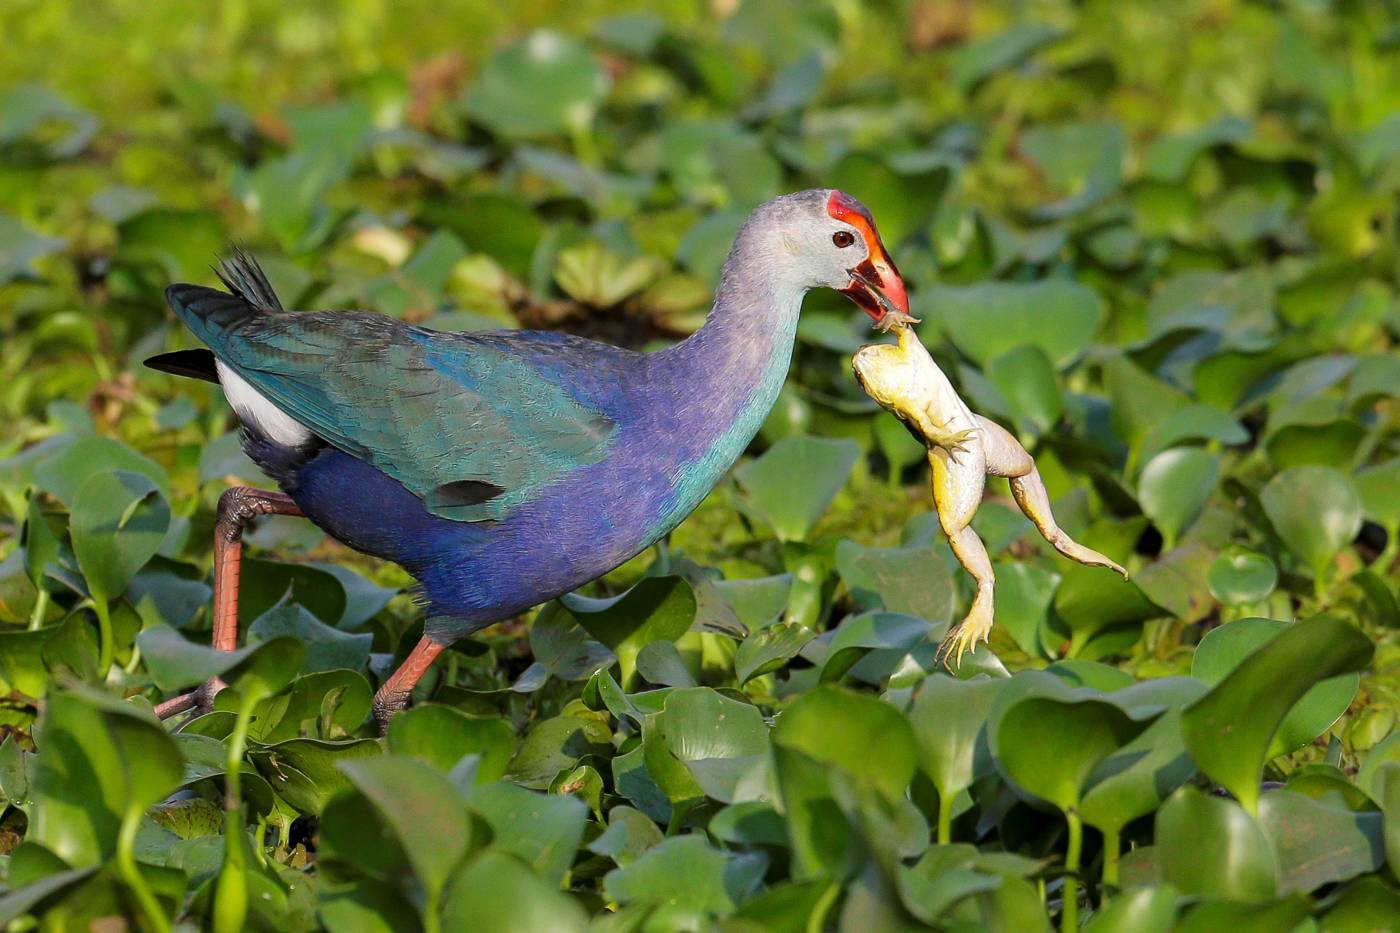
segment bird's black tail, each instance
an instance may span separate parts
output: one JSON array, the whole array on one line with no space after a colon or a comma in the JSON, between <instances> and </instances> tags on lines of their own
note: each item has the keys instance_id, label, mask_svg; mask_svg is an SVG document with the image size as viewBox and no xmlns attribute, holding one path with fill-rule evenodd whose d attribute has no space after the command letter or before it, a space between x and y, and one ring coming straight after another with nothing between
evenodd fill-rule
<instances>
[{"instance_id":1,"label":"bird's black tail","mask_svg":"<svg viewBox=\"0 0 1400 933\"><path fill-rule=\"evenodd\" d=\"M225 331L247 319L262 314L283 312L284 308L262 269L251 255L241 248L235 248L229 258L222 260L214 270L228 292L190 284L171 285L166 291L166 299L172 309L195 333L207 342L212 333ZM160 371L218 382L214 353L201 348L161 354L146 360L144 365Z\"/></svg>"}]
</instances>

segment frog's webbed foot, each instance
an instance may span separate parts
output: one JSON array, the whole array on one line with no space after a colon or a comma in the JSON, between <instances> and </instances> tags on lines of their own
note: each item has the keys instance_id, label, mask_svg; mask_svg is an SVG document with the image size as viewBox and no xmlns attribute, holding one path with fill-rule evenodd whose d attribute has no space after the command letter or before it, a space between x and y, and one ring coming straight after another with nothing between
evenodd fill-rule
<instances>
[{"instance_id":1,"label":"frog's webbed foot","mask_svg":"<svg viewBox=\"0 0 1400 933\"><path fill-rule=\"evenodd\" d=\"M967 617L948 631L936 652L935 659L954 671L960 667L963 655L968 651L974 650L979 641L987 642L993 623L993 613L990 598L984 602L976 599Z\"/></svg>"},{"instance_id":2,"label":"frog's webbed foot","mask_svg":"<svg viewBox=\"0 0 1400 933\"><path fill-rule=\"evenodd\" d=\"M935 430L925 435L927 440L932 444L953 453L964 453L969 451L969 445L977 441L978 433L976 429L972 428L956 431L950 431L939 424Z\"/></svg>"},{"instance_id":3,"label":"frog's webbed foot","mask_svg":"<svg viewBox=\"0 0 1400 933\"><path fill-rule=\"evenodd\" d=\"M880 320L874 324L874 328L881 333L888 333L896 327L901 327L920 323L920 320L915 318L910 315L895 308L886 301L881 301L884 313Z\"/></svg>"}]
</instances>

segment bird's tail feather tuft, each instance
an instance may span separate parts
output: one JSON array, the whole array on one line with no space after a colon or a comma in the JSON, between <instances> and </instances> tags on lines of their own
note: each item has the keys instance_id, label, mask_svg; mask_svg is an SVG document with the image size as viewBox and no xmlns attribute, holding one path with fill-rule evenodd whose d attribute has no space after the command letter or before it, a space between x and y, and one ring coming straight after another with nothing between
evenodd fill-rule
<instances>
[{"instance_id":1,"label":"bird's tail feather tuft","mask_svg":"<svg viewBox=\"0 0 1400 933\"><path fill-rule=\"evenodd\" d=\"M269 312L280 312L284 309L270 282L254 257L239 245L232 249L232 255L220 262L214 271L230 293L242 298L261 310Z\"/></svg>"}]
</instances>

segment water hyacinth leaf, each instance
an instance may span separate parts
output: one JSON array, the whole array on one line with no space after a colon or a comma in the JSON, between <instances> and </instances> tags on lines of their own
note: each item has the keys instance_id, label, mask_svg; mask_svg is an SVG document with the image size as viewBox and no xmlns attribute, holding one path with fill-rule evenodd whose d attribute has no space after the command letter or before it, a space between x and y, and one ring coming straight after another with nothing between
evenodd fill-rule
<instances>
[{"instance_id":1,"label":"water hyacinth leaf","mask_svg":"<svg viewBox=\"0 0 1400 933\"><path fill-rule=\"evenodd\" d=\"M988 36L964 43L957 48L952 58L949 75L950 79L965 92L971 91L980 83L998 72L1013 68L1061 37L1061 30L1039 22L1016 25Z\"/></svg>"},{"instance_id":2,"label":"water hyacinth leaf","mask_svg":"<svg viewBox=\"0 0 1400 933\"><path fill-rule=\"evenodd\" d=\"M818 634L801 623L791 622L772 625L746 638L737 648L734 659L734 670L741 686L754 678L781 668Z\"/></svg>"},{"instance_id":3,"label":"water hyacinth leaf","mask_svg":"<svg viewBox=\"0 0 1400 933\"><path fill-rule=\"evenodd\" d=\"M1388 529L1400 528L1400 456L1385 462L1359 471L1353 478L1366 516Z\"/></svg>"},{"instance_id":4,"label":"water hyacinth leaf","mask_svg":"<svg viewBox=\"0 0 1400 933\"><path fill-rule=\"evenodd\" d=\"M622 595L609 599L595 599L572 594L561 597L560 602L587 632L617 655L622 674L621 684L628 689L635 678L637 656L646 645L659 640L673 641L688 631L695 618L697 602L693 587L681 577L648 577Z\"/></svg>"},{"instance_id":5,"label":"water hyacinth leaf","mask_svg":"<svg viewBox=\"0 0 1400 933\"><path fill-rule=\"evenodd\" d=\"M569 715L561 715L536 724L526 734L507 767L507 774L510 780L535 789L546 789L559 773L575 766L580 759L588 755L606 755L612 753L611 733L606 724L597 718Z\"/></svg>"},{"instance_id":6,"label":"water hyacinth leaf","mask_svg":"<svg viewBox=\"0 0 1400 933\"><path fill-rule=\"evenodd\" d=\"M476 783L485 784L498 780L504 774L515 748L515 732L504 719L474 717L449 706L431 703L416 706L400 713L391 720L388 732L388 748L391 753L410 757L426 762L446 774L466 755L480 756L476 772Z\"/></svg>"},{"instance_id":7,"label":"water hyacinth leaf","mask_svg":"<svg viewBox=\"0 0 1400 933\"><path fill-rule=\"evenodd\" d=\"M132 810L139 812L163 798L180 783L183 771L180 753L173 740L151 716L124 702L87 689L50 695L35 741L43 753L36 759L31 788L34 802L27 840L43 845L71 866L86 867L100 863L115 854L123 816Z\"/></svg>"},{"instance_id":8,"label":"water hyacinth leaf","mask_svg":"<svg viewBox=\"0 0 1400 933\"><path fill-rule=\"evenodd\" d=\"M821 682L838 681L863 657L872 651L893 649L908 650L932 635L933 627L923 619L891 612L867 612L843 621L827 644L827 654L821 669Z\"/></svg>"},{"instance_id":9,"label":"water hyacinth leaf","mask_svg":"<svg viewBox=\"0 0 1400 933\"><path fill-rule=\"evenodd\" d=\"M59 541L37 501L35 491L31 489L27 501L23 532L21 542L24 549L24 557L25 567L30 579L36 587L41 586L44 574L48 566L58 557L60 545Z\"/></svg>"},{"instance_id":10,"label":"water hyacinth leaf","mask_svg":"<svg viewBox=\"0 0 1400 933\"><path fill-rule=\"evenodd\" d=\"M259 706L249 732L250 736L264 743L276 743L308 732L326 739L343 738L359 727L370 712L373 692L365 676L355 671L342 669L304 674L297 677L286 691L282 691Z\"/></svg>"},{"instance_id":11,"label":"water hyacinth leaf","mask_svg":"<svg viewBox=\"0 0 1400 933\"><path fill-rule=\"evenodd\" d=\"M1150 725L1153 714L1140 712L1137 717L1106 699L1056 690L1044 695L1029 694L998 708L990 735L992 751L998 770L1024 791L1065 811L1077 807L1091 772L1107 757L1133 740Z\"/></svg>"},{"instance_id":12,"label":"water hyacinth leaf","mask_svg":"<svg viewBox=\"0 0 1400 933\"><path fill-rule=\"evenodd\" d=\"M1084 928L1087 933L1170 933L1174 924L1178 894L1170 884L1134 887L1115 893L1111 901L1092 918Z\"/></svg>"},{"instance_id":13,"label":"water hyacinth leaf","mask_svg":"<svg viewBox=\"0 0 1400 933\"><path fill-rule=\"evenodd\" d=\"M951 572L936 548L930 547L877 548L864 546L850 540L842 540L836 548L836 568L857 601L866 608L879 608L936 623L947 621L951 617L954 593Z\"/></svg>"},{"instance_id":14,"label":"water hyacinth leaf","mask_svg":"<svg viewBox=\"0 0 1400 933\"><path fill-rule=\"evenodd\" d=\"M190 642L169 626L158 626L140 633L136 640L154 681L163 690L177 689L201 683L217 675L241 691L253 689L269 695L284 687L302 667L306 652L300 642L288 637L278 637L234 651L224 652Z\"/></svg>"},{"instance_id":15,"label":"water hyacinth leaf","mask_svg":"<svg viewBox=\"0 0 1400 933\"><path fill-rule=\"evenodd\" d=\"M0 214L0 285L6 284L18 278L35 274L34 264L39 260L59 252L67 245L62 239L42 234L32 230L7 214Z\"/></svg>"},{"instance_id":16,"label":"water hyacinth leaf","mask_svg":"<svg viewBox=\"0 0 1400 933\"><path fill-rule=\"evenodd\" d=\"M359 792L372 802L384 820L393 830L416 875L428 894L430 903L435 903L453 870L468 850L471 842L471 824L460 796L445 776L424 763L393 756L376 757L341 761L338 766Z\"/></svg>"},{"instance_id":17,"label":"water hyacinth leaf","mask_svg":"<svg viewBox=\"0 0 1400 933\"><path fill-rule=\"evenodd\" d=\"M1285 544L1305 565L1316 579L1320 579L1335 556L1354 539L1362 524L1362 506L1351 479L1336 469L1323 466L1301 466L1286 470L1272 478L1260 492L1260 501L1274 529Z\"/></svg>"},{"instance_id":18,"label":"water hyacinth leaf","mask_svg":"<svg viewBox=\"0 0 1400 933\"><path fill-rule=\"evenodd\" d=\"M623 904L642 903L683 907L699 912L726 915L735 908L737 899L730 889L737 880L730 877L728 859L725 854L711 847L700 834L673 837L647 850L629 865L612 870L604 877L604 891L609 898Z\"/></svg>"},{"instance_id":19,"label":"water hyacinth leaf","mask_svg":"<svg viewBox=\"0 0 1400 933\"><path fill-rule=\"evenodd\" d=\"M120 595L137 572L155 553L164 539L170 523L169 507L153 480L142 474L119 470L95 474L82 485L73 500L70 531L75 555L94 598L108 600Z\"/></svg>"},{"instance_id":20,"label":"water hyacinth leaf","mask_svg":"<svg viewBox=\"0 0 1400 933\"><path fill-rule=\"evenodd\" d=\"M1220 457L1201 448L1185 447L1169 449L1158 454L1144 466L1138 485L1139 502L1144 512L1156 525L1169 548L1197 516L1216 486L1220 470Z\"/></svg>"},{"instance_id":21,"label":"water hyacinth leaf","mask_svg":"<svg viewBox=\"0 0 1400 933\"><path fill-rule=\"evenodd\" d=\"M299 812L319 815L331 798L352 786L340 764L383 755L383 747L374 739L351 739L340 741L329 741L306 738L295 738L268 745L250 745L248 757L279 796Z\"/></svg>"},{"instance_id":22,"label":"water hyacinth leaf","mask_svg":"<svg viewBox=\"0 0 1400 933\"><path fill-rule=\"evenodd\" d=\"M1206 577L1211 594L1223 604L1231 606L1261 602L1273 591L1278 579L1277 568L1269 556L1238 547L1223 551L1211 564Z\"/></svg>"},{"instance_id":23,"label":"water hyacinth leaf","mask_svg":"<svg viewBox=\"0 0 1400 933\"><path fill-rule=\"evenodd\" d=\"M1101 301L1091 289L1072 281L1053 279L1034 283L987 282L966 286L937 286L921 291L919 306L959 348L982 367L1022 345L1038 347L1056 367L1063 368L1079 356L1091 342L1102 313Z\"/></svg>"},{"instance_id":24,"label":"water hyacinth leaf","mask_svg":"<svg viewBox=\"0 0 1400 933\"><path fill-rule=\"evenodd\" d=\"M798 751L815 761L841 770L862 783L869 784L889 799L896 799L908 785L918 764L918 747L908 720L893 707L871 696L832 685L823 685L805 694L787 708L779 718L771 736L773 744Z\"/></svg>"},{"instance_id":25,"label":"water hyacinth leaf","mask_svg":"<svg viewBox=\"0 0 1400 933\"><path fill-rule=\"evenodd\" d=\"M781 541L804 541L846 481L860 455L860 447L854 441L804 436L783 438L757 459L744 464L735 470L735 476L748 504L773 530ZM803 483L793 483L793 476L803 476Z\"/></svg>"},{"instance_id":26,"label":"water hyacinth leaf","mask_svg":"<svg viewBox=\"0 0 1400 933\"><path fill-rule=\"evenodd\" d=\"M584 130L593 120L594 113L606 89L606 76L587 49L571 38L553 31L536 31L517 43L495 53L473 83L464 92L461 103L468 115L501 136L516 139L539 139Z\"/></svg>"},{"instance_id":27,"label":"water hyacinth leaf","mask_svg":"<svg viewBox=\"0 0 1400 933\"><path fill-rule=\"evenodd\" d=\"M988 362L986 369L987 378L1009 402L1021 423L1030 425L1040 432L1048 431L1059 419L1063 411L1063 400L1056 371L1044 350L1040 346L1023 345L1012 349Z\"/></svg>"},{"instance_id":28,"label":"water hyacinth leaf","mask_svg":"<svg viewBox=\"0 0 1400 933\"><path fill-rule=\"evenodd\" d=\"M468 862L454 874L443 899L442 914L442 930L470 930L474 933L512 933L523 930L548 930L552 933L582 933L588 929L587 915L575 900L542 879L516 858L504 853L487 851Z\"/></svg>"},{"instance_id":29,"label":"water hyacinth leaf","mask_svg":"<svg viewBox=\"0 0 1400 933\"><path fill-rule=\"evenodd\" d=\"M1195 787L1187 786L1176 791L1156 813L1155 828L1157 862L1162 879L1186 895L1212 896L1257 903L1275 897L1278 885L1278 868L1271 843L1256 821L1238 804L1230 800L1205 794Z\"/></svg>"},{"instance_id":30,"label":"water hyacinth leaf","mask_svg":"<svg viewBox=\"0 0 1400 933\"><path fill-rule=\"evenodd\" d=\"M1272 843L1277 863L1280 893L1298 892L1307 893L1326 885L1378 870L1386 861L1383 830L1384 816L1377 811L1355 812L1345 807L1287 790L1275 790L1263 795L1259 802L1259 824Z\"/></svg>"},{"instance_id":31,"label":"water hyacinth leaf","mask_svg":"<svg viewBox=\"0 0 1400 933\"><path fill-rule=\"evenodd\" d=\"M1121 705L1146 706L1166 706L1166 711L1138 736L1107 756L1094 768L1079 806L1085 823L1104 831L1116 833L1133 820L1151 813L1177 788L1191 779L1196 770L1182 738L1180 720L1182 708L1202 696L1208 688L1191 678L1177 677L1149 680L1114 693L1111 698Z\"/></svg>"},{"instance_id":32,"label":"water hyacinth leaf","mask_svg":"<svg viewBox=\"0 0 1400 933\"><path fill-rule=\"evenodd\" d=\"M662 712L648 719L644 727L644 757L649 773L675 804L707 796L727 804L764 795L766 782L766 762L769 746L768 729L757 707L721 696L710 688L675 689L667 695Z\"/></svg>"},{"instance_id":33,"label":"water hyacinth leaf","mask_svg":"<svg viewBox=\"0 0 1400 933\"><path fill-rule=\"evenodd\" d=\"M752 632L758 631L776 620L786 606L793 579L791 574L783 573L778 575L748 579L720 580L715 583L716 588L733 610L740 622Z\"/></svg>"},{"instance_id":34,"label":"water hyacinth leaf","mask_svg":"<svg viewBox=\"0 0 1400 933\"><path fill-rule=\"evenodd\" d=\"M1267 754L1270 759L1306 746L1323 733L1344 713L1355 695L1360 681L1359 674L1349 673L1333 677L1311 686L1285 715L1269 745ZM1253 653L1277 637L1288 628L1288 624L1269 619L1245 618L1211 631L1202 640L1192 661L1192 676L1214 688Z\"/></svg>"},{"instance_id":35,"label":"water hyacinth leaf","mask_svg":"<svg viewBox=\"0 0 1400 933\"><path fill-rule=\"evenodd\" d=\"M653 821L639 810L625 805L618 805L608 811L607 829L599 836L587 844L588 850L609 857L620 867L631 863L644 852L662 842L666 838Z\"/></svg>"},{"instance_id":36,"label":"water hyacinth leaf","mask_svg":"<svg viewBox=\"0 0 1400 933\"><path fill-rule=\"evenodd\" d=\"M1338 617L1325 615L1291 625L1248 656L1207 694L1183 713L1182 726L1188 749L1201 770L1232 792L1249 813L1257 810L1260 775L1276 732L1290 710L1316 683L1364 669L1375 651L1370 639Z\"/></svg>"},{"instance_id":37,"label":"water hyacinth leaf","mask_svg":"<svg viewBox=\"0 0 1400 933\"><path fill-rule=\"evenodd\" d=\"M1060 575L1040 567L1019 561L995 561L994 567L997 583L994 617L995 624L1007 631L1022 649L1033 656L1041 654L1040 630L1046 621L1048 612L1061 579Z\"/></svg>"},{"instance_id":38,"label":"water hyacinth leaf","mask_svg":"<svg viewBox=\"0 0 1400 933\"><path fill-rule=\"evenodd\" d=\"M373 638L371 633L355 634L343 632L322 622L300 605L280 605L269 610L258 618L248 629L248 641L250 645L280 637L294 638L304 646L306 655L305 671L312 672L346 669L356 671L363 670L368 660Z\"/></svg>"},{"instance_id":39,"label":"water hyacinth leaf","mask_svg":"<svg viewBox=\"0 0 1400 933\"><path fill-rule=\"evenodd\" d=\"M588 816L588 807L581 799L567 795L538 793L513 784L495 783L475 788L467 797L467 804L476 813L483 817L492 830L492 847L520 858L544 880L555 885L561 884L580 844Z\"/></svg>"},{"instance_id":40,"label":"water hyacinth leaf","mask_svg":"<svg viewBox=\"0 0 1400 933\"><path fill-rule=\"evenodd\" d=\"M328 625L336 625L346 612L346 593L337 576L310 564L297 564L261 560L244 556L242 563L238 609L240 626L249 626L275 607L284 603L296 604L311 612L317 619Z\"/></svg>"},{"instance_id":41,"label":"water hyacinth leaf","mask_svg":"<svg viewBox=\"0 0 1400 933\"><path fill-rule=\"evenodd\" d=\"M920 766L938 790L941 800L949 801L976 780L994 770L985 730L994 699L1005 682L998 679L959 680L942 674L935 674L923 679L908 715L918 745Z\"/></svg>"}]
</instances>

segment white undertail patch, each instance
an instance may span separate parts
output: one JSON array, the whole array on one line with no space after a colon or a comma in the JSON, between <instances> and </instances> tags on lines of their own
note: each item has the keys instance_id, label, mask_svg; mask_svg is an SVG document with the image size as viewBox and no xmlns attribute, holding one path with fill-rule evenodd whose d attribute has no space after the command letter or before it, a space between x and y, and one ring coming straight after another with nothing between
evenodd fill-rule
<instances>
[{"instance_id":1,"label":"white undertail patch","mask_svg":"<svg viewBox=\"0 0 1400 933\"><path fill-rule=\"evenodd\" d=\"M228 402L245 425L279 444L290 447L299 447L312 439L313 432L277 407L236 372L221 361L216 361L216 368L221 386Z\"/></svg>"}]
</instances>

